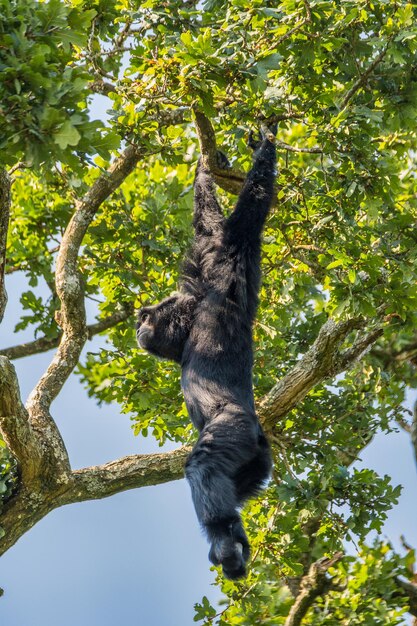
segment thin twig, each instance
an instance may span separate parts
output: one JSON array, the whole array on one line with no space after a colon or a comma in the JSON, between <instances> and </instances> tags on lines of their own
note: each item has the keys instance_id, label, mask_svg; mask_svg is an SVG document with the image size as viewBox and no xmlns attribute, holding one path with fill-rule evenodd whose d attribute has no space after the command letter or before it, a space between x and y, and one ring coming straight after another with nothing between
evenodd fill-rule
<instances>
[{"instance_id":1,"label":"thin twig","mask_svg":"<svg viewBox=\"0 0 417 626\"><path fill-rule=\"evenodd\" d=\"M342 101L340 105L340 110L343 111L346 107L348 103L355 94L366 82L369 76L377 66L381 62L385 55L391 42L391 37L379 54L365 71L352 86L346 94Z\"/></svg>"}]
</instances>

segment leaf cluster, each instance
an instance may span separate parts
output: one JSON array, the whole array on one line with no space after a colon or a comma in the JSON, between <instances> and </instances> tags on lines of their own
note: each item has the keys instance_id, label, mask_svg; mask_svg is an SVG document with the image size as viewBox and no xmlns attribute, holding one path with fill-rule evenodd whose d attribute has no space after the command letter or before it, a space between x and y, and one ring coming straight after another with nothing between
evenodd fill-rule
<instances>
[{"instance_id":1,"label":"leaf cluster","mask_svg":"<svg viewBox=\"0 0 417 626\"><path fill-rule=\"evenodd\" d=\"M0 5L0 69L2 76L0 88L0 106L1 164L11 165L20 160L38 166L45 161L58 160L70 162L75 167L74 149L83 154L99 153L106 157L110 148L116 148L118 144L117 136L108 133L100 121L90 121L87 102L91 77L87 67L80 57L80 50L87 45L89 28L96 14L94 9L86 10L55 0L44 2L10 0L1 0Z\"/></svg>"}]
</instances>

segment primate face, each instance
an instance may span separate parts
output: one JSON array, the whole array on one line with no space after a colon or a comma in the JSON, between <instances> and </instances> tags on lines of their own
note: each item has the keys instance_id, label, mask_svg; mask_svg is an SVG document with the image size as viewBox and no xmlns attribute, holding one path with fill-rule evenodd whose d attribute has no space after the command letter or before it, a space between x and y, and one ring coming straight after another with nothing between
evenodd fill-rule
<instances>
[{"instance_id":1,"label":"primate face","mask_svg":"<svg viewBox=\"0 0 417 626\"><path fill-rule=\"evenodd\" d=\"M183 348L191 326L192 312L194 308L194 301L179 294L174 294L156 305L142 308L139 312L137 326L137 340L140 347L157 356L177 361L181 360Z\"/></svg>"},{"instance_id":2,"label":"primate face","mask_svg":"<svg viewBox=\"0 0 417 626\"><path fill-rule=\"evenodd\" d=\"M169 340L169 330L172 320L176 301L176 297L170 297L156 305L142 308L139 312L137 326L137 338L139 346L159 356L163 356L163 347Z\"/></svg>"},{"instance_id":3,"label":"primate face","mask_svg":"<svg viewBox=\"0 0 417 626\"><path fill-rule=\"evenodd\" d=\"M137 329L136 333L139 346L144 349L147 349L147 341L151 341L154 333L154 323L153 318L155 317L155 313L152 309L155 307L144 307L139 311L137 325L136 327Z\"/></svg>"}]
</instances>

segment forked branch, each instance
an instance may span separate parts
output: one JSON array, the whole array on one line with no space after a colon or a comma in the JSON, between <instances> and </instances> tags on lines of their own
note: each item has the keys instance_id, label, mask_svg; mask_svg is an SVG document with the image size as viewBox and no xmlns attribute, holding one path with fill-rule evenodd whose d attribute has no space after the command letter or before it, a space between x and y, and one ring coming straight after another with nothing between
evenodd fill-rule
<instances>
[{"instance_id":1,"label":"forked branch","mask_svg":"<svg viewBox=\"0 0 417 626\"><path fill-rule=\"evenodd\" d=\"M379 326L368 333L360 334L349 349L342 351L341 347L346 338L352 331L364 328L366 324L365 318L354 318L336 324L331 318L321 328L317 338L310 348L286 376L282 378L260 402L259 409L261 420L267 429L272 429L278 421L297 405L315 385L342 372L352 366L370 347L382 334L382 327Z\"/></svg>"},{"instance_id":2,"label":"forked branch","mask_svg":"<svg viewBox=\"0 0 417 626\"><path fill-rule=\"evenodd\" d=\"M332 558L324 558L312 564L307 574L301 579L300 592L297 596L285 622L285 626L300 626L300 624L317 597L325 594L331 589L333 584L331 579L326 575L329 568L335 565L343 556L343 552L337 552Z\"/></svg>"}]
</instances>

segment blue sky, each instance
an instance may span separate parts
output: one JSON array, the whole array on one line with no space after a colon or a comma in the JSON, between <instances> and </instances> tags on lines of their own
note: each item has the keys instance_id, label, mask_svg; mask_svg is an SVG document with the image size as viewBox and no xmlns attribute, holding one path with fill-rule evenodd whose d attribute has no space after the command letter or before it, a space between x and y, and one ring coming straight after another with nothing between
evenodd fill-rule
<instances>
[{"instance_id":1,"label":"blue sky","mask_svg":"<svg viewBox=\"0 0 417 626\"><path fill-rule=\"evenodd\" d=\"M123 493L109 499L68 506L54 511L37 525L3 556L0 563L0 584L6 591L0 602L0 624L11 626L112 626L116 623L152 626L192 626L193 604L206 595L215 604L220 597L218 589L212 585L214 578L207 559L208 547L198 528L187 484L183 480ZM158 449L152 440L133 437L128 416L120 415L116 406L99 408L88 397L74 375L53 405L53 414L65 439L73 467L102 463L126 454L148 452ZM367 465L392 476L394 484L400 483L404 485L399 507L392 511L386 526L386 533L398 548L400 535L404 534L408 542L417 545L416 512L417 475L408 435L400 433L377 437L361 456ZM23 276L14 274L8 282L9 305L1 332L1 345L13 345L17 339L11 334L20 309L18 297L26 285ZM21 385L22 397L26 397L48 364L52 353L15 361ZM88 350L97 348L100 338L87 345ZM22 340L31 338L28 333Z\"/></svg>"},{"instance_id":2,"label":"blue sky","mask_svg":"<svg viewBox=\"0 0 417 626\"><path fill-rule=\"evenodd\" d=\"M163 485L127 492L105 500L68 506L54 511L22 538L0 561L0 586L6 590L0 601L0 625L9 626L112 626L116 624L145 626L191 626L193 622L193 604L206 595L215 605L220 596L218 589L212 585L214 578L207 559L208 547L199 530L187 484L182 480ZM73 375L53 405L53 414L62 432L74 468L102 463L128 454L160 450L151 439L133 437L128 416L119 414L117 406L98 408ZM394 484L402 483L404 487L399 506L391 512L384 531L398 549L401 535L417 547L416 506L417 474L408 434L400 433L378 436L362 455L363 464L392 476ZM17 338L12 332L20 311L19 296L27 287L24 277L14 273L8 280L9 305L0 332L0 347L16 344ZM49 363L53 352L15 361L24 400ZM95 350L103 339L96 338L86 346L88 350ZM29 331L19 335L19 342L32 339ZM93 321L94 309L89 310L89 321Z\"/></svg>"},{"instance_id":3,"label":"blue sky","mask_svg":"<svg viewBox=\"0 0 417 626\"><path fill-rule=\"evenodd\" d=\"M9 626L111 626L115 624L157 626L185 626L193 624L193 604L206 595L215 602L220 595L218 589L211 585L214 578L207 559L208 547L198 528L187 484L182 480L167 484L123 493L109 499L67 506L52 512L22 538L0 561L0 585L6 592L0 600L0 625ZM64 437L74 468L103 463L127 454L161 451L152 440L134 437L128 416L119 414L117 406L98 408L73 375L52 407L52 411ZM7 282L9 303L5 318L0 330L0 346L13 345L17 342L12 332L20 310L19 295L27 286L22 276L13 274ZM15 361L23 396L24 400L49 363L53 352ZM98 348L100 338L88 343L87 350ZM32 339L28 333L21 335L23 341Z\"/></svg>"}]
</instances>

